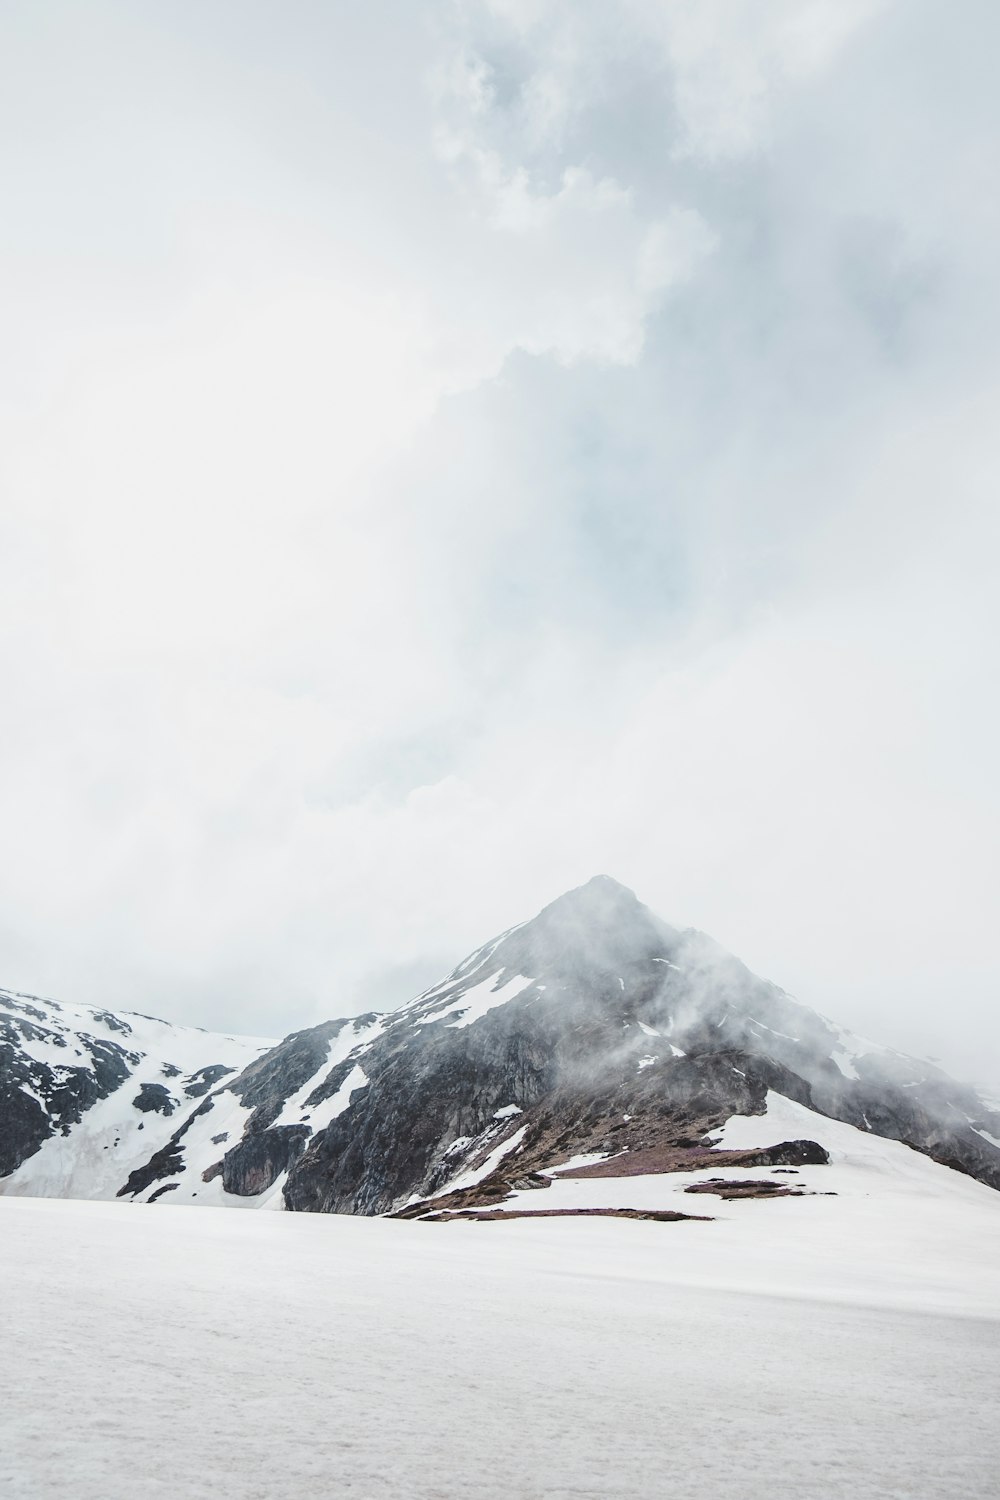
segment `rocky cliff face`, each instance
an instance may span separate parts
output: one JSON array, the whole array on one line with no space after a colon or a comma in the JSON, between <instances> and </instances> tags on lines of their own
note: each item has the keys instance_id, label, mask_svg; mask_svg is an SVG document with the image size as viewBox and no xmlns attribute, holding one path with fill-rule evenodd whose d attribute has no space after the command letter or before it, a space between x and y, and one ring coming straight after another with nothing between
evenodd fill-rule
<instances>
[{"instance_id":1,"label":"rocky cliff face","mask_svg":"<svg viewBox=\"0 0 1000 1500\"><path fill-rule=\"evenodd\" d=\"M110 1188L104 1178L101 1191L146 1200L170 1187L170 1201L245 1202L305 1211L371 1214L420 1210L421 1202L447 1194L477 1201L507 1183L543 1184L550 1169L580 1155L670 1162L703 1149L731 1116L764 1114L769 1091L866 1132L888 1136L1000 1189L1000 1114L935 1067L856 1038L753 974L702 934L670 928L615 881L600 876L473 953L442 982L392 1013L339 1020L293 1034L234 1073L189 1072L186 1087L150 1077L128 1090L133 1110L160 1133ZM92 1090L105 1089L103 1110L119 1097L113 1073L95 1074ZM29 1160L10 1181L16 1191L32 1191ZM25 1127L15 1122L10 1134L24 1154Z\"/></svg>"},{"instance_id":2,"label":"rocky cliff face","mask_svg":"<svg viewBox=\"0 0 1000 1500\"><path fill-rule=\"evenodd\" d=\"M635 1152L697 1145L734 1114L763 1114L768 1089L859 1128L892 1137L1000 1188L1000 1121L974 1093L927 1064L859 1040L756 976L702 934L669 928L618 884L601 876L473 955L440 985L390 1017L365 1057L366 1086L337 1120L314 1137L284 1185L285 1202L293 1209L371 1213L396 1210L411 1197L427 1197L462 1184L542 1172L576 1154Z\"/></svg>"}]
</instances>

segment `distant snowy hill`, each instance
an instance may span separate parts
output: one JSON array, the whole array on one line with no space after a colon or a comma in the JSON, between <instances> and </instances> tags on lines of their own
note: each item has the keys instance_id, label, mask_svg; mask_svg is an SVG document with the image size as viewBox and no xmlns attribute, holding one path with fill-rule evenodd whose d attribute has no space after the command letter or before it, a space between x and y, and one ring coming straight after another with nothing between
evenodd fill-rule
<instances>
[{"instance_id":1,"label":"distant snowy hill","mask_svg":"<svg viewBox=\"0 0 1000 1500\"><path fill-rule=\"evenodd\" d=\"M172 1136L179 1120L191 1114L225 1077L235 1076L274 1043L265 1039L227 1036L170 1024L147 1016L76 1006L0 990L0 1191L51 1196L113 1198L129 1173Z\"/></svg>"},{"instance_id":2,"label":"distant snowy hill","mask_svg":"<svg viewBox=\"0 0 1000 1500\"><path fill-rule=\"evenodd\" d=\"M0 994L0 1192L15 1195L113 1197L359 1214L446 1215L557 1212L711 1215L732 1196L770 1198L836 1191L836 1162L870 1163L876 1137L882 1178L921 1155L1000 1189L1000 1113L938 1068L854 1036L757 977L701 933L671 928L609 877L598 877L474 952L442 982L392 1012L331 1021L270 1044Z\"/></svg>"}]
</instances>

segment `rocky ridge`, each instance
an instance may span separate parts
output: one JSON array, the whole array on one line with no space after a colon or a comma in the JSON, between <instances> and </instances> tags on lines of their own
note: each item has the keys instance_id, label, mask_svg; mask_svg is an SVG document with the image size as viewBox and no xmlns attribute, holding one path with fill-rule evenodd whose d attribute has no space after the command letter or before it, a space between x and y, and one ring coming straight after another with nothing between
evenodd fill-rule
<instances>
[{"instance_id":1,"label":"rocky ridge","mask_svg":"<svg viewBox=\"0 0 1000 1500\"><path fill-rule=\"evenodd\" d=\"M768 1094L777 1094L829 1118L906 1144L942 1163L1000 1189L1000 1114L937 1067L853 1036L751 972L701 933L667 926L613 879L598 877L474 952L442 982L393 1012L337 1020L298 1032L243 1062L241 1071L205 1077L225 1062L206 1063L184 1092L149 1076L137 1091L122 1086L137 1074L112 1054L91 1086L96 1101L122 1098L160 1133L110 1188L108 1178L94 1195L149 1201L167 1189L171 1200L286 1207L295 1211L416 1215L483 1208L515 1190L549 1185L553 1169L583 1158L580 1172L678 1171L703 1167L719 1129L735 1115L764 1115ZM814 1142L779 1142L741 1165L794 1170L795 1155L816 1161ZM0 1190L33 1191L32 1150L21 1129L22 1165ZM79 1107L80 1121L60 1117L70 1133L58 1143L68 1153L87 1110Z\"/></svg>"}]
</instances>

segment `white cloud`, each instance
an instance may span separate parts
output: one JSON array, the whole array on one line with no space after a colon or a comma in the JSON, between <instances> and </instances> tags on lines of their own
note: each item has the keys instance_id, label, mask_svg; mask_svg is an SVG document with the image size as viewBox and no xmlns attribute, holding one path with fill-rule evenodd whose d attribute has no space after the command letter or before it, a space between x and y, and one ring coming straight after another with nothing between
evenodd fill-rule
<instances>
[{"instance_id":1,"label":"white cloud","mask_svg":"<svg viewBox=\"0 0 1000 1500\"><path fill-rule=\"evenodd\" d=\"M62 52L26 10L7 71L47 79L44 111L14 77L0 94L23 143L3 160L11 233L2 268L19 301L0 360L0 669L5 717L0 743L4 982L226 1025L281 1029L392 994L600 868L628 881L669 919L700 924L808 1001L901 1045L949 1041L957 1067L995 1056L995 656L996 211L981 190L996 106L987 60L976 71L951 18L926 6L496 4L437 9L435 32L395 5L391 57L380 13L241 27L235 11L161 14L155 35L110 6Z\"/></svg>"},{"instance_id":2,"label":"white cloud","mask_svg":"<svg viewBox=\"0 0 1000 1500\"><path fill-rule=\"evenodd\" d=\"M639 0L632 11L663 48L674 82L681 131L675 154L714 158L740 157L769 143L773 108L790 85L803 85L834 63L857 30L872 22L882 8L882 0L808 0L794 7L779 0L736 0L726 5L703 5L694 0L678 0L664 7Z\"/></svg>"},{"instance_id":3,"label":"white cloud","mask_svg":"<svg viewBox=\"0 0 1000 1500\"><path fill-rule=\"evenodd\" d=\"M672 286L684 284L715 246L715 235L696 210L677 204L649 217L637 208L631 188L578 162L562 165L555 174L537 169L537 151L550 145L569 109L570 87L555 71L540 69L523 78L519 88L515 128L506 128L510 111L499 98L492 66L464 48L433 80L441 117L435 133L437 150L466 198L469 212L497 236L481 253L491 295L465 307L464 321L474 328L485 374L494 375L512 349L565 360L594 359L629 365L640 356L647 321Z\"/></svg>"},{"instance_id":4,"label":"white cloud","mask_svg":"<svg viewBox=\"0 0 1000 1500\"><path fill-rule=\"evenodd\" d=\"M773 108L780 108L790 89L804 86L836 64L853 39L878 19L888 0L732 0L707 4L700 0L627 0L620 6L564 0L541 4L531 0L490 0L487 5L469 4L461 8L465 28L462 58L484 91L474 95L480 117L498 102L489 52L516 38L527 67L505 112L531 146L561 142L569 121L603 100L622 64L636 76L650 70L660 75L674 108L672 152L676 157L737 158L768 145ZM457 93L462 92L461 74L456 74Z\"/></svg>"}]
</instances>

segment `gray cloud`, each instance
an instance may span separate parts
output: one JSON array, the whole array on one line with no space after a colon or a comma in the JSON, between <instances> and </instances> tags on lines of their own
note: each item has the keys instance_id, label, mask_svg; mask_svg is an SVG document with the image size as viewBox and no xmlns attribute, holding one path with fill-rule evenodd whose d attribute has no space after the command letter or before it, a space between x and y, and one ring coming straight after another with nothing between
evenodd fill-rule
<instances>
[{"instance_id":1,"label":"gray cloud","mask_svg":"<svg viewBox=\"0 0 1000 1500\"><path fill-rule=\"evenodd\" d=\"M0 669L6 714L0 745L4 983L262 1032L404 996L484 939L600 869L616 874L668 920L708 930L756 969L853 1027L976 1073L1000 1070L997 1021L996 557L997 212L989 184L999 121L989 62L1000 21L979 3L960 25L933 4L754 3L727 7L725 25L703 6L494 3L456 6L175 6L154 16L116 5L9 8L2 78L6 328L0 367Z\"/></svg>"}]
</instances>

